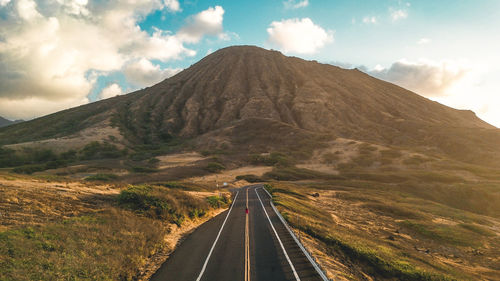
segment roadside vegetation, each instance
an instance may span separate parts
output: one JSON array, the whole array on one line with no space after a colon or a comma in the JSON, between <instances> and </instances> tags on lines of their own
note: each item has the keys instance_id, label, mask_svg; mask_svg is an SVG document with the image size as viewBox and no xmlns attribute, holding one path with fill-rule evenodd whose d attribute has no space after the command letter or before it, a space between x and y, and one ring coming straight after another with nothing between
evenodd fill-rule
<instances>
[{"instance_id":1,"label":"roadside vegetation","mask_svg":"<svg viewBox=\"0 0 500 281\"><path fill-rule=\"evenodd\" d=\"M13 168L13 172L23 174L31 174L33 173L66 166L72 163L79 161L106 159L113 159L122 157L127 154L127 149L122 150L112 144L105 142L91 142L78 151L74 150L69 150L65 152L58 154L49 149L28 148L28 147L17 150L0 147L0 168Z\"/></svg>"},{"instance_id":2,"label":"roadside vegetation","mask_svg":"<svg viewBox=\"0 0 500 281\"><path fill-rule=\"evenodd\" d=\"M139 269L147 265L150 257L160 252L168 252L172 250L173 245L165 243L165 239L175 229L181 229L186 222L197 224L207 219L212 212L218 209L227 207L231 201L228 196L211 195L195 196L177 187L189 185L182 183L167 183L163 185L137 185L120 188L98 185L88 186L84 184L63 182L57 179L49 181L40 181L27 176L6 176L1 177L0 194L0 223L0 280L136 280L140 274ZM96 175L95 179L99 181L106 179L111 175ZM58 191L57 186L66 187L65 192ZM203 190L201 186L197 186L192 189Z\"/></svg>"},{"instance_id":3,"label":"roadside vegetation","mask_svg":"<svg viewBox=\"0 0 500 281\"><path fill-rule=\"evenodd\" d=\"M498 260L500 216L500 182L496 176L500 171L449 161L432 162L429 157L411 156L408 161L401 161L402 153L395 150L385 150L377 155L374 148L362 146L363 152L353 156L352 161L340 166L340 173L331 178L314 171L301 170L299 174L296 168L279 169L280 181L275 181L266 186L279 210L296 231L300 232L307 246L322 254L318 259L335 280L360 280L366 274L378 280L470 280L496 279L500 271L500 264ZM385 169L383 164L373 168L379 162L392 163L397 161L409 167L405 169ZM325 158L331 163L337 164L340 158L330 155ZM339 259L346 267L338 266ZM439 170L430 168L439 165Z\"/></svg>"}]
</instances>

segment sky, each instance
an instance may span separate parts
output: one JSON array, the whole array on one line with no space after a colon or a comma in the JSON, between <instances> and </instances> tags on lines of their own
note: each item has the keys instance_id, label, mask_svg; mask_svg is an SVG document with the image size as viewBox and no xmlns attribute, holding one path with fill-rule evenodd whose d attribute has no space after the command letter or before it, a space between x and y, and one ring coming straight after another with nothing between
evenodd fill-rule
<instances>
[{"instance_id":1,"label":"sky","mask_svg":"<svg viewBox=\"0 0 500 281\"><path fill-rule=\"evenodd\" d=\"M435 101L455 108L473 110L479 117L500 128L500 0L408 0L292 0L214 1L188 0L0 0L0 117L27 120L68 108L127 93L155 84L190 66L205 56L221 48L233 45L253 45L280 51L284 54L336 65L346 68L358 68L373 76L394 83Z\"/></svg>"}]
</instances>

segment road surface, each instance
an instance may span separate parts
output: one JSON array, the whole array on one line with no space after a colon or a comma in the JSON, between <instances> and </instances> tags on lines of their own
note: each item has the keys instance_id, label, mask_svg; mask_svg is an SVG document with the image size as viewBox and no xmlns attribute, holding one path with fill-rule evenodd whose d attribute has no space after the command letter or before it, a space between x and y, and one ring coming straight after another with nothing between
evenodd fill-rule
<instances>
[{"instance_id":1,"label":"road surface","mask_svg":"<svg viewBox=\"0 0 500 281\"><path fill-rule=\"evenodd\" d=\"M248 281L272 281L289 280L318 281L322 280L319 275L293 239L270 205L270 199L260 184L241 188L235 192L231 208L202 225L191 234L184 241L152 277L152 281Z\"/></svg>"}]
</instances>

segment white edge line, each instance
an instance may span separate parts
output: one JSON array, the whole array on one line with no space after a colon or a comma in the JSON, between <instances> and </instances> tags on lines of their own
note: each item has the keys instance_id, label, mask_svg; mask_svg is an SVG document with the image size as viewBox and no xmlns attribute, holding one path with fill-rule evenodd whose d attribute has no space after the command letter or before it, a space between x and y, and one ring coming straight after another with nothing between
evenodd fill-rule
<instances>
[{"instance_id":1,"label":"white edge line","mask_svg":"<svg viewBox=\"0 0 500 281\"><path fill-rule=\"evenodd\" d=\"M289 257L277 233L263 204L257 192L257 189L254 189L255 192L258 197L258 198L265 213L277 239L290 266L297 281L300 281L300 279Z\"/></svg>"},{"instance_id":2,"label":"white edge line","mask_svg":"<svg viewBox=\"0 0 500 281\"><path fill-rule=\"evenodd\" d=\"M329 280L322 270L319 267L305 248L302 244L297 238L295 234L293 233L284 219L271 201L270 204L274 211L278 216L297 244L310 262L324 281L329 281ZM268 197L272 198L272 196L265 188L261 188L270 196Z\"/></svg>"},{"instance_id":3,"label":"white edge line","mask_svg":"<svg viewBox=\"0 0 500 281\"><path fill-rule=\"evenodd\" d=\"M205 261L201 271L196 281L200 281L202 277L207 265L211 255L219 238L222 231L226 222L233 207L239 193L239 191L238 190L234 199L223 223L213 244Z\"/></svg>"}]
</instances>

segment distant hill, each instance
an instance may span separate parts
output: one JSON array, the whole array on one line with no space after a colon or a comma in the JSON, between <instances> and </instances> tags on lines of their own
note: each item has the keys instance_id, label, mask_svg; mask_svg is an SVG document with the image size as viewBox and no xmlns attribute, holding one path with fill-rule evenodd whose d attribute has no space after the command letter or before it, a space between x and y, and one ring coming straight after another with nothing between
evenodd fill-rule
<instances>
[{"instance_id":1,"label":"distant hill","mask_svg":"<svg viewBox=\"0 0 500 281\"><path fill-rule=\"evenodd\" d=\"M224 149L234 151L253 151L262 152L279 149L315 148L337 137L361 140L380 144L422 149L434 153L443 153L459 160L478 163L492 163L500 165L500 130L479 119L472 111L457 110L430 100L393 84L379 80L355 69L350 70L293 57L288 57L278 52L251 46L237 46L225 48L213 53L178 74L155 85L133 93L66 110L30 121L0 129L0 145L49 139L55 143L61 139L78 139L84 136L92 136L96 139L107 138L106 129L117 128L121 131L115 142L131 147L142 144L160 144L174 140L189 140L196 149Z\"/></svg>"},{"instance_id":2,"label":"distant hill","mask_svg":"<svg viewBox=\"0 0 500 281\"><path fill-rule=\"evenodd\" d=\"M8 126L12 124L23 122L23 120L18 120L12 121L4 118L0 116L0 128L3 127Z\"/></svg>"}]
</instances>

